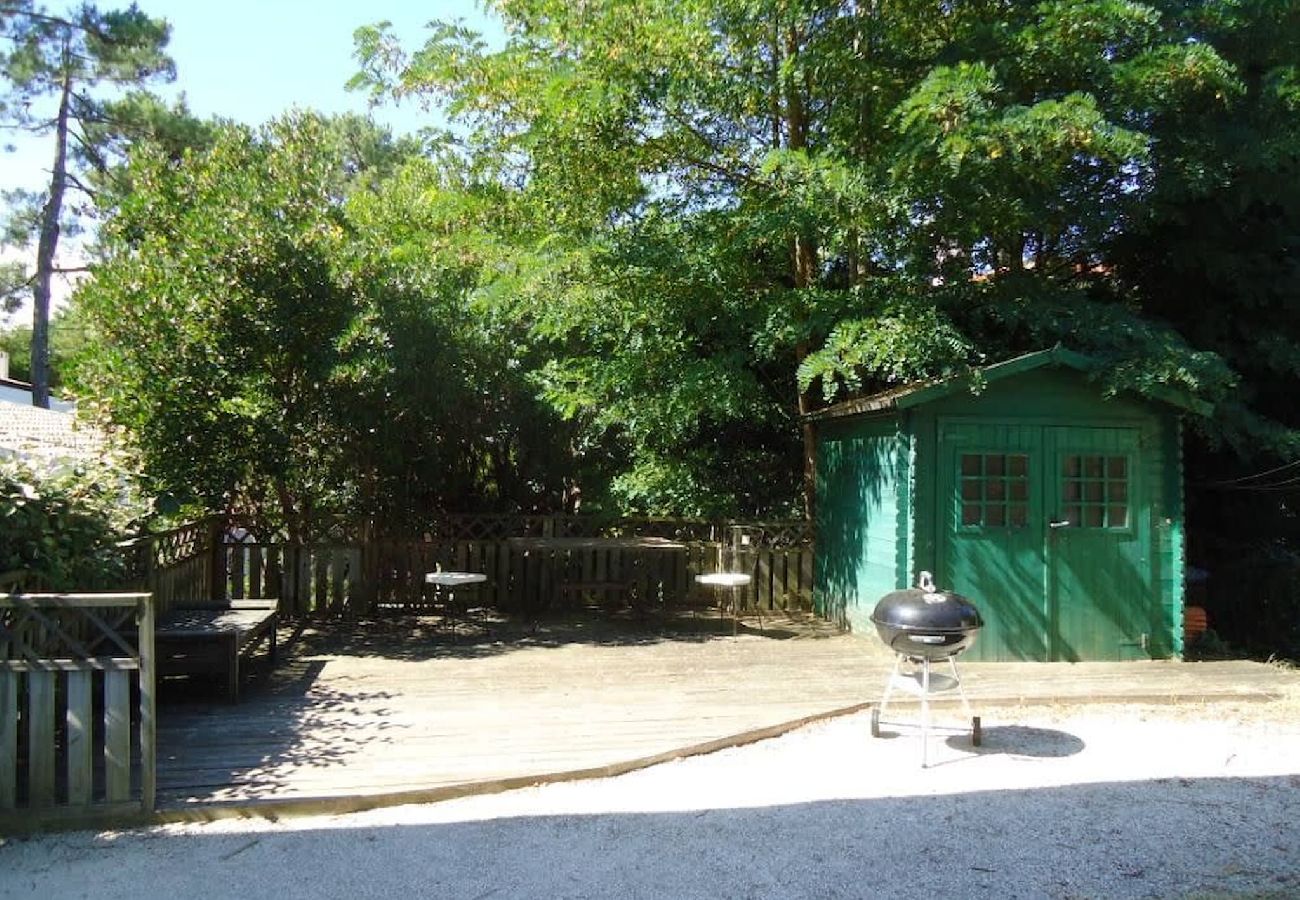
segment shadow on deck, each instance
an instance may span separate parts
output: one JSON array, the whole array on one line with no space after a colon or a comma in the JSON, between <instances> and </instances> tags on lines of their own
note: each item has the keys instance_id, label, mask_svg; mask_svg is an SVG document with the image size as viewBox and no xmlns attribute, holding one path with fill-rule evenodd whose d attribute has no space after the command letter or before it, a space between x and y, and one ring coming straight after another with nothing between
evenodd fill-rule
<instances>
[{"instance_id":1,"label":"shadow on deck","mask_svg":"<svg viewBox=\"0 0 1300 900\"><path fill-rule=\"evenodd\" d=\"M527 621L481 615L453 624L429 618L392 619L285 629L281 664L272 672L258 671L237 706L224 703L198 685L164 684L159 719L159 802L168 816L205 818L260 807L265 811L339 811L523 786L540 781L615 774L681 756L774 736L804 723L860 708L877 700L894 657L874 638L845 634L810 616L742 619L734 637L732 621L704 611L662 618L591 614ZM1267 699L1300 680L1296 673L1261 664L1152 662L1113 664L965 664L961 670L972 704L991 705L1132 700L1146 702Z\"/></svg>"}]
</instances>

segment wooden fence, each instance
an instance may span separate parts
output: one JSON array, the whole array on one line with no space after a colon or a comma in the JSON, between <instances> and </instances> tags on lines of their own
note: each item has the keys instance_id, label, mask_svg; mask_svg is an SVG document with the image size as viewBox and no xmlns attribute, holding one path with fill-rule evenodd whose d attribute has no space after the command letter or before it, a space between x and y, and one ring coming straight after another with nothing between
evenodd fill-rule
<instances>
[{"instance_id":1,"label":"wooden fence","mask_svg":"<svg viewBox=\"0 0 1300 900\"><path fill-rule=\"evenodd\" d=\"M154 591L162 611L183 600L279 597L283 615L370 616L393 611L416 612L430 608L435 599L423 577L436 569L479 572L488 575L477 601L510 612L536 612L578 602L608 604L627 602L644 608L712 604L719 599L696 583L695 576L723 570L745 572L754 580L738 597L743 609L768 611L811 609L813 550L804 522L747 523L567 516L448 516L418 538L396 539L370 536L371 528L338 528L330 541L294 546L268 530L213 520L186 526L137 546L139 586ZM665 540L673 546L650 553L636 549L636 540L648 538ZM602 546L582 547L582 538L599 538ZM581 585L596 585L590 591L571 590ZM624 540L629 546L608 546Z\"/></svg>"},{"instance_id":2,"label":"wooden fence","mask_svg":"<svg viewBox=\"0 0 1300 900\"><path fill-rule=\"evenodd\" d=\"M68 824L153 810L155 789L154 636L153 606L149 594L0 594L0 830L26 829L48 823Z\"/></svg>"},{"instance_id":3,"label":"wooden fence","mask_svg":"<svg viewBox=\"0 0 1300 900\"><path fill-rule=\"evenodd\" d=\"M221 565L222 526L216 519L206 519L164 532L124 542L119 546L133 575L124 587L150 592L154 595L156 611L163 612L175 606L184 606L188 602L203 602L213 599L217 568Z\"/></svg>"}]
</instances>

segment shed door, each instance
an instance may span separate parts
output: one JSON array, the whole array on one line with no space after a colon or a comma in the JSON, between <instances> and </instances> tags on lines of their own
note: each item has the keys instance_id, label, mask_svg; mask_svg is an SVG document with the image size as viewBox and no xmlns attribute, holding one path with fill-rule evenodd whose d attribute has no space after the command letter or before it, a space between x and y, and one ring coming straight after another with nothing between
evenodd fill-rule
<instances>
[{"instance_id":1,"label":"shed door","mask_svg":"<svg viewBox=\"0 0 1300 900\"><path fill-rule=\"evenodd\" d=\"M1070 661L1144 658L1155 626L1157 608L1151 563L1149 511L1144 514L1138 462L1139 439L1137 429L1117 428L1050 428L1053 460L1048 496L1052 519L1048 524L1048 591L1056 623L1051 658Z\"/></svg>"},{"instance_id":2,"label":"shed door","mask_svg":"<svg viewBox=\"0 0 1300 900\"><path fill-rule=\"evenodd\" d=\"M940 583L974 599L987 622L971 657L990 660L1115 659L1144 655L1155 603L1150 566L1148 513L1140 512L1137 472L1138 431L1133 428L1092 428L948 422L942 425L940 472Z\"/></svg>"}]
</instances>

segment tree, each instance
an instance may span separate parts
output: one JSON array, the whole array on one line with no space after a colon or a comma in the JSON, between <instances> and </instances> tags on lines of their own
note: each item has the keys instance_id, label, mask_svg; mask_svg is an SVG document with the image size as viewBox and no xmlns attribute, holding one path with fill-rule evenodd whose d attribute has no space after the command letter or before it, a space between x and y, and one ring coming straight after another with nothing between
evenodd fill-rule
<instances>
[{"instance_id":1,"label":"tree","mask_svg":"<svg viewBox=\"0 0 1300 900\"><path fill-rule=\"evenodd\" d=\"M59 591L120 588L128 569L118 542L135 535L147 512L146 503L123 483L121 470L98 464L60 471L36 471L8 459L0 462L0 554L0 572L21 572L42 589Z\"/></svg>"},{"instance_id":2,"label":"tree","mask_svg":"<svg viewBox=\"0 0 1300 900\"><path fill-rule=\"evenodd\" d=\"M102 227L96 275L76 296L98 335L78 371L81 386L138 447L151 488L209 511L248 512L285 527L296 541L319 536L338 515L372 517L386 529L417 528L436 510L481 507L529 508L549 491L546 458L558 430L524 388L515 335L469 307L471 291L490 246L476 247L485 209L455 177L414 156L415 148L370 125L306 114L284 117L259 130L227 125L207 150L192 151L176 164L156 145L139 149L124 175L131 186ZM392 174L381 189L374 187L383 171Z\"/></svg>"},{"instance_id":3,"label":"tree","mask_svg":"<svg viewBox=\"0 0 1300 900\"><path fill-rule=\"evenodd\" d=\"M505 0L495 5L511 38L495 53L458 25L436 24L421 50L407 56L384 25L358 31L359 84L379 97L418 94L439 99L468 127L471 150L531 210L531 243L519 256L537 270L536 304L521 312L564 353L544 374L570 390L551 396L587 411L593 428L620 432L647 446L633 416L674 394L671 380L621 377L654 357L636 355L651 333L676 333L694 298L729 297L690 355L704 367L716 354L705 338L738 334L746 365L775 379L788 424L835 396L949 372L1061 341L1112 360L1109 385L1150 392L1172 381L1214 402L1230 393L1234 377L1216 354L1200 350L1143 312L1143 298L1113 272L1105 255L1109 240L1141 211L1152 158L1151 121L1198 108L1224 108L1238 88L1232 64L1152 4L1112 0L1028 4L755 0L566 3L561 0ZM659 241L659 221L673 221L697 261L675 304L645 303L622 329L601 328L610 306L590 302L594 284L635 289L616 269L647 276L647 266L679 266L673 255L627 251L640 240ZM678 416L725 431L751 414L739 403L720 424L713 397L700 390ZM801 426L804 509L810 511L813 457L810 428ZM634 403L625 390L638 382L646 390Z\"/></svg>"},{"instance_id":4,"label":"tree","mask_svg":"<svg viewBox=\"0 0 1300 900\"><path fill-rule=\"evenodd\" d=\"M1156 136L1142 206L1129 228L1115 235L1107 254L1146 300L1148 310L1175 325L1191 342L1220 354L1240 376L1239 388L1221 403L1215 429L1199 429L1188 443L1189 559L1211 576L1206 600L1214 630L1237 645L1300 659L1300 521L1296 515L1299 410L1294 400L1300 371L1300 66L1300 4L1294 0L1247 0L1238 3L1162 4L1178 29L1217 50L1238 76L1229 104L1189 105L1154 119L1149 127Z\"/></svg>"},{"instance_id":5,"label":"tree","mask_svg":"<svg viewBox=\"0 0 1300 900\"><path fill-rule=\"evenodd\" d=\"M50 349L50 388L62 388L75 357L85 349L92 339L89 326L78 307L68 306L56 313L50 323L49 339ZM31 381L31 328L27 326L18 326L0 333L0 349L8 353L10 361L10 376L18 380Z\"/></svg>"},{"instance_id":6,"label":"tree","mask_svg":"<svg viewBox=\"0 0 1300 900\"><path fill-rule=\"evenodd\" d=\"M94 132L121 105L97 99L91 92L101 85L116 87L139 85L156 78L174 78L174 64L163 52L170 35L166 22L148 17L133 4L125 10L104 11L86 3L67 16L52 13L30 0L8 0L0 5L0 36L7 45L0 57L0 66L10 89L2 110L8 124L38 135L52 135L54 148L49 185L41 194L27 197L35 203L18 213L19 233L36 240L36 265L30 282L33 304L31 368L34 405L48 407L50 382L48 334L52 277L58 272L57 249L64 229L65 199L69 187L86 188L86 182L69 169L69 161L79 148L90 159L100 154L94 143Z\"/></svg>"}]
</instances>

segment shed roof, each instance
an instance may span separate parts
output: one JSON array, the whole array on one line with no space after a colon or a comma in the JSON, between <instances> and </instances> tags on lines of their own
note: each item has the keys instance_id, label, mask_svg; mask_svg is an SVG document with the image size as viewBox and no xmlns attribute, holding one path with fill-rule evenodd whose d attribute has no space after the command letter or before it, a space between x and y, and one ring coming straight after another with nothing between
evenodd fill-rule
<instances>
[{"instance_id":1,"label":"shed roof","mask_svg":"<svg viewBox=\"0 0 1300 900\"><path fill-rule=\"evenodd\" d=\"M925 380L900 386L869 396L848 400L809 414L808 419L815 421L912 408L941 399L971 388L975 377L971 372L945 378ZM1029 353L977 370L980 381L991 383L1045 367L1060 367L1088 373L1098 370L1103 364L1101 360L1058 346L1048 349ZM1151 398L1200 415L1207 415L1212 411L1210 405L1176 388L1161 388Z\"/></svg>"}]
</instances>

